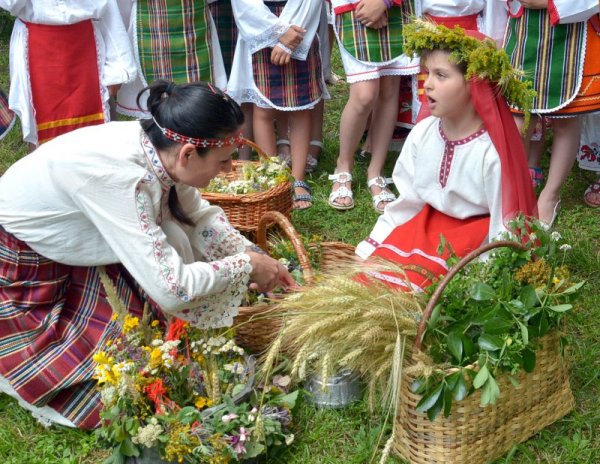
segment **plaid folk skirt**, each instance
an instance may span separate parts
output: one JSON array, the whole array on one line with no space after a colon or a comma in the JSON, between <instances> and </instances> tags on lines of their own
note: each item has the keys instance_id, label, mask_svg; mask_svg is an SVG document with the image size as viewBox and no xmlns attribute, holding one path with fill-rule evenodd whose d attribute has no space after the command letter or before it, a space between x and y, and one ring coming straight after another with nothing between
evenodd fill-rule
<instances>
[{"instance_id":1,"label":"plaid folk skirt","mask_svg":"<svg viewBox=\"0 0 600 464\"><path fill-rule=\"evenodd\" d=\"M253 54L252 59L254 82L260 93L274 106L282 108L305 108L313 106L321 99L323 94L322 83L322 74L318 35L316 34L305 61L293 59L288 65L282 66L271 64L271 48L264 48ZM273 14L279 16L283 10L286 2L264 2Z\"/></svg>"},{"instance_id":2,"label":"plaid folk skirt","mask_svg":"<svg viewBox=\"0 0 600 464\"><path fill-rule=\"evenodd\" d=\"M217 0L209 4L212 17L216 28L225 69L227 76L230 75L238 34L238 30L234 19L231 1L227 0Z\"/></svg>"},{"instance_id":3,"label":"plaid folk skirt","mask_svg":"<svg viewBox=\"0 0 600 464\"><path fill-rule=\"evenodd\" d=\"M14 124L16 119L16 115L13 111L9 109L8 100L1 88L0 90L0 140L8 133Z\"/></svg>"},{"instance_id":4,"label":"plaid folk skirt","mask_svg":"<svg viewBox=\"0 0 600 464\"><path fill-rule=\"evenodd\" d=\"M109 304L96 267L69 266L52 261L39 254L0 226L0 374L25 403L39 408L50 407L77 427L88 429L99 427L100 396L93 378L95 364L91 357L109 340L115 338L119 331L117 324L111 320L112 310ZM121 299L132 314L142 314L144 298L136 283L120 264L106 266L107 273L115 285Z\"/></svg>"}]
</instances>

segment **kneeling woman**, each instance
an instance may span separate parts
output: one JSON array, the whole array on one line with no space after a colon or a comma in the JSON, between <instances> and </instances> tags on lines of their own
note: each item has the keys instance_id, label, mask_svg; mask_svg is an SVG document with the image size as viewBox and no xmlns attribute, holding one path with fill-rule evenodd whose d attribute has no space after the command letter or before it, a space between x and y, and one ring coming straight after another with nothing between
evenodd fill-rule
<instances>
[{"instance_id":1,"label":"kneeling woman","mask_svg":"<svg viewBox=\"0 0 600 464\"><path fill-rule=\"evenodd\" d=\"M393 179L399 193L398 199L388 205L367 239L358 245L356 253L363 258L377 256L402 264L414 290L418 290L446 271L447 250L441 257L438 251L442 235L458 256L463 256L507 230L507 222L521 213L529 217L537 214L535 198L528 175L528 166L518 131L506 101L525 110L531 107L532 91L518 79L519 73L513 70L505 53L497 49L494 41L475 31L466 32L459 28L450 29L420 21L405 27L406 53L417 52L427 73L424 87L431 115L417 124L408 136L394 168ZM382 274L381 278L399 286L408 286L404 278Z\"/></svg>"},{"instance_id":2,"label":"kneeling woman","mask_svg":"<svg viewBox=\"0 0 600 464\"><path fill-rule=\"evenodd\" d=\"M252 244L230 226L222 210L202 200L196 188L204 187L221 171L230 170L232 153L241 142L242 112L236 103L221 92L202 82L179 85L158 81L149 87L148 107L153 118L141 121L117 122L77 130L54 139L13 165L0 179L0 390L14 397L43 421L85 428L98 427L100 402L93 376L92 355L118 332L100 275L108 275L131 314L140 314L145 302L169 315L174 315L200 327L230 326L250 280L262 291L294 283L284 266L267 256L250 250Z\"/></svg>"}]
</instances>

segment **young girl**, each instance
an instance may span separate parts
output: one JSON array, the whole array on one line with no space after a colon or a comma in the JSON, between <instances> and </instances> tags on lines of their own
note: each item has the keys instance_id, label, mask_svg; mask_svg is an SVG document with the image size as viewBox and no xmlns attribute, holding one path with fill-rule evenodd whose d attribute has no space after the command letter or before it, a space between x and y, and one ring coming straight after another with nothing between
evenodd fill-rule
<instances>
[{"instance_id":1,"label":"young girl","mask_svg":"<svg viewBox=\"0 0 600 464\"><path fill-rule=\"evenodd\" d=\"M264 292L281 282L285 287L294 283L286 268L273 259L250 249L252 244L230 226L222 210L201 199L197 188L206 187L214 175L230 169L232 153L241 142L242 111L235 102L213 87L201 82L179 85L159 80L150 87L147 100L152 119L118 122L80 129L52 140L9 168L0 181L0 390L14 397L43 421L85 428L98 427L100 400L94 379L94 353L119 333L101 279L104 271L133 315L139 315L146 301L157 311L176 316L200 327L230 326L250 280Z\"/></svg>"},{"instance_id":2,"label":"young girl","mask_svg":"<svg viewBox=\"0 0 600 464\"><path fill-rule=\"evenodd\" d=\"M367 239L358 245L356 252L360 257L379 256L405 265L408 276L415 286L421 287L445 271L445 260L437 252L442 235L457 255L461 256L496 237L505 230L507 221L519 214L535 215L535 199L519 134L505 99L526 109L531 94L508 63L508 58L491 39L477 40L482 35L474 31L466 35L461 28L451 29L419 21L404 28L407 51L419 53L427 75L424 87L431 115L416 125L407 138L394 170L393 178L400 197L388 206ZM415 264L429 271L422 275Z\"/></svg>"},{"instance_id":3,"label":"young girl","mask_svg":"<svg viewBox=\"0 0 600 464\"><path fill-rule=\"evenodd\" d=\"M33 147L57 136L81 127L103 123L110 120L109 98L115 95L120 85L133 79L136 74L136 67L124 24L116 0L104 0L82 2L77 0L66 0L59 3L28 0L0 0L0 6L19 18L15 21L10 44L10 79L9 104L21 121L23 139Z\"/></svg>"},{"instance_id":4,"label":"young girl","mask_svg":"<svg viewBox=\"0 0 600 464\"><path fill-rule=\"evenodd\" d=\"M570 171L577 155L580 137L580 115L600 110L600 82L597 78L600 73L600 25L597 0L583 0L575 2L568 0L509 0L511 17L508 24L504 47L510 57L513 66L524 71L524 76L531 77L537 95L531 112L551 119L553 135L551 163L546 183L539 196L538 203L540 218L548 227L552 225L560 208L560 188ZM539 158L530 154L531 168L539 168ZM525 141L529 140L531 134L525 134Z\"/></svg>"},{"instance_id":5,"label":"young girl","mask_svg":"<svg viewBox=\"0 0 600 464\"><path fill-rule=\"evenodd\" d=\"M309 146L312 109L324 98L328 96L322 73L317 31L321 16L321 0L287 0L273 1L251 0L233 0L232 5L239 33L232 69L227 91L238 103L253 102L253 130L256 143L268 153L276 153L276 142L274 122L277 112L283 111L288 112L291 150L294 208L307 210L312 204L311 189L304 179Z\"/></svg>"},{"instance_id":6,"label":"young girl","mask_svg":"<svg viewBox=\"0 0 600 464\"><path fill-rule=\"evenodd\" d=\"M353 209L352 174L355 152L367 124L367 119L371 114L370 131L370 150L372 154L367 172L368 186L372 196L373 206L380 214L389 202L393 201L395 197L386 187L389 182L382 174L397 115L400 75L417 74L419 67L418 60L402 54L402 36L403 24L414 12L411 1L385 0L332 0L335 16L335 30L346 75L347 82L351 84L349 99L343 111L340 124L340 146L335 173L329 177L333 184L328 202L331 207L340 210Z\"/></svg>"}]
</instances>

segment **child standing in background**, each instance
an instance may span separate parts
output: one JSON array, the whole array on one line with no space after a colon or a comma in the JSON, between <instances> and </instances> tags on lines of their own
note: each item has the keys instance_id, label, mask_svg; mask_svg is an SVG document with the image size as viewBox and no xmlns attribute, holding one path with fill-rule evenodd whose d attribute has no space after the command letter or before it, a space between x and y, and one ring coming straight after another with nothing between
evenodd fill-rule
<instances>
[{"instance_id":1,"label":"child standing in background","mask_svg":"<svg viewBox=\"0 0 600 464\"><path fill-rule=\"evenodd\" d=\"M317 31L321 16L322 0L290 0L286 1L232 0L232 6L239 33L230 79L227 88L227 93L239 103L253 103L253 129L255 142L268 153L276 153L276 141L274 123L278 110L288 112L290 132L291 156L295 209L308 209L312 204L311 189L305 181L305 169L309 145L312 110L322 99L328 97L322 73Z\"/></svg>"},{"instance_id":2,"label":"child standing in background","mask_svg":"<svg viewBox=\"0 0 600 464\"><path fill-rule=\"evenodd\" d=\"M9 106L21 119L24 140L34 146L77 128L104 123L110 120L109 98L115 95L120 85L133 79L136 74L136 68L127 35L116 0L99 0L92 2L65 0L56 7L50 7L49 3L30 0L0 0L0 6L16 17L10 43L10 77Z\"/></svg>"},{"instance_id":3,"label":"child standing in background","mask_svg":"<svg viewBox=\"0 0 600 464\"><path fill-rule=\"evenodd\" d=\"M534 101L532 113L551 118L553 132L552 153L547 181L538 198L539 218L549 227L554 223L560 208L560 188L570 172L578 151L580 136L580 114L598 111L600 107L600 81L596 78L600 73L600 42L597 0L583 0L576 2L564 0L509 0L510 15L504 47L510 57L513 66L524 71L525 76L532 79L537 95ZM533 168L539 167L538 160L530 160ZM526 149L530 138L530 131L525 137ZM522 125L522 118L518 118L518 124Z\"/></svg>"},{"instance_id":4,"label":"child standing in background","mask_svg":"<svg viewBox=\"0 0 600 464\"><path fill-rule=\"evenodd\" d=\"M334 182L328 202L333 209L346 210L354 207L353 193L351 188L354 153L364 132L368 118L371 113L370 134L372 157L367 171L368 185L372 196L373 206L377 212L382 213L386 205L396 198L387 188L391 180L381 176L395 124L397 113L400 76L414 74L419 70L418 59L404 55L402 51L402 26L414 14L413 1L381 0L332 0L335 16L335 29L347 81L350 85L350 95L342 114L340 125L340 149L335 172L328 178Z\"/></svg>"}]
</instances>

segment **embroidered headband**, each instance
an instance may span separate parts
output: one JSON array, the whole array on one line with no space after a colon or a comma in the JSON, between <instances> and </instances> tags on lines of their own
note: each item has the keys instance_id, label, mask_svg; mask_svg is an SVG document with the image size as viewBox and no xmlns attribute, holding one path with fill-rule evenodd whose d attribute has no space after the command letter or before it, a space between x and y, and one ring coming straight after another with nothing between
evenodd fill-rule
<instances>
[{"instance_id":1,"label":"embroidered headband","mask_svg":"<svg viewBox=\"0 0 600 464\"><path fill-rule=\"evenodd\" d=\"M200 148L205 148L218 147L218 148L230 146L242 146L245 142L242 132L230 137L221 139L205 138L195 138L179 134L167 128L163 128L156 120L153 116L152 119L156 125L161 131L166 138L178 143L189 143Z\"/></svg>"},{"instance_id":2,"label":"embroidered headband","mask_svg":"<svg viewBox=\"0 0 600 464\"><path fill-rule=\"evenodd\" d=\"M414 53L419 54L426 50L448 50L456 63L464 63L467 68L465 79L476 78L487 79L497 87L509 104L524 112L527 122L536 92L532 89L532 82L522 80L524 73L512 67L509 57L503 49L499 49L493 39L486 37L481 40L457 26L451 29L442 25L437 25L431 22L418 19L403 27L404 51L408 56Z\"/></svg>"}]
</instances>

